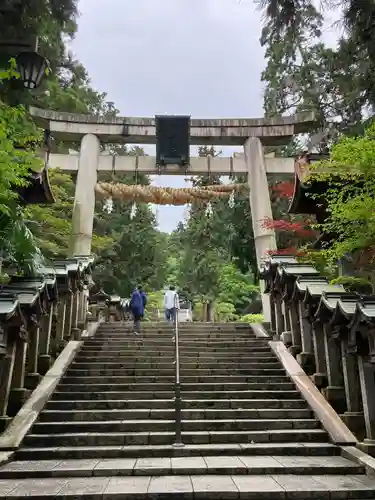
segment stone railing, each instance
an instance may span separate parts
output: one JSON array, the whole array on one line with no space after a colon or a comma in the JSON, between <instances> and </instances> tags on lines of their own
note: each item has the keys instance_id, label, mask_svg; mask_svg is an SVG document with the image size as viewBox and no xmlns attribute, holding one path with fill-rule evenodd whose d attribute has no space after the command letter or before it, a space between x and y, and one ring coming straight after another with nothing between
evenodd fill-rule
<instances>
[{"instance_id":1,"label":"stone railing","mask_svg":"<svg viewBox=\"0 0 375 500\"><path fill-rule=\"evenodd\" d=\"M285 256L275 256L264 262L261 273L266 285L265 291L270 295L271 320L270 331L274 339L283 341L289 350L335 410L339 413L342 419L361 442L360 447L368 453L375 454L375 296L364 296L347 292L342 285L332 285L311 265L300 263L293 257Z\"/></svg>"},{"instance_id":2,"label":"stone railing","mask_svg":"<svg viewBox=\"0 0 375 500\"><path fill-rule=\"evenodd\" d=\"M52 267L43 268L40 276L31 278L25 277L13 277L7 285L0 286L0 432L4 430L25 402L29 395L36 387L52 365L54 361L70 340L79 340L82 332L87 327L88 311L87 302L93 259L85 256L53 262Z\"/></svg>"}]
</instances>

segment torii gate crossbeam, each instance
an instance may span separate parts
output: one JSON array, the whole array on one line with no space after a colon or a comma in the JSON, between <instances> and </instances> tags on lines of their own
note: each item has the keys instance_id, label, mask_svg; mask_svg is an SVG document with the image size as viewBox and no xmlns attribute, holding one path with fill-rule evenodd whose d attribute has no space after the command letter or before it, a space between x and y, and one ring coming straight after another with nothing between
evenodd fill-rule
<instances>
[{"instance_id":1,"label":"torii gate crossbeam","mask_svg":"<svg viewBox=\"0 0 375 500\"><path fill-rule=\"evenodd\" d=\"M129 173L137 172L146 175L155 175L159 174L166 175L202 175L210 172L215 175L227 176L232 175L248 175L248 169L245 160L244 154L236 154L232 157L194 157L190 158L190 163L186 169L178 165L170 165L159 172L156 166L156 158L151 156L114 156L106 154L99 154L98 172ZM67 173L77 173L79 169L80 156L79 153L73 154L60 154L52 153L49 157L49 168L59 168ZM266 174L290 174L294 173L294 158L265 157Z\"/></svg>"}]
</instances>

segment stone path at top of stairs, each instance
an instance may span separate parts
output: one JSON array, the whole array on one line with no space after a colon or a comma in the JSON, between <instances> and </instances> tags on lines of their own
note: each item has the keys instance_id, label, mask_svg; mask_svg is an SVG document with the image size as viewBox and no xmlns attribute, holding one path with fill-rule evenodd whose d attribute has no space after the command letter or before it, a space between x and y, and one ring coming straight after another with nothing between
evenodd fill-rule
<instances>
[{"instance_id":1,"label":"stone path at top of stairs","mask_svg":"<svg viewBox=\"0 0 375 500\"><path fill-rule=\"evenodd\" d=\"M143 333L137 338L124 324L102 324L94 337L87 340L16 454L16 460L0 468L0 498L115 499L197 499L223 500L230 499L314 499L375 498L375 481L368 477L362 467L340 456L340 449L329 443L328 437L268 346L267 339L256 338L249 328L211 324L182 324L180 329L181 376L183 407L182 416L183 448L174 448L174 347L171 327L162 324L158 327L144 326Z\"/></svg>"}]
</instances>

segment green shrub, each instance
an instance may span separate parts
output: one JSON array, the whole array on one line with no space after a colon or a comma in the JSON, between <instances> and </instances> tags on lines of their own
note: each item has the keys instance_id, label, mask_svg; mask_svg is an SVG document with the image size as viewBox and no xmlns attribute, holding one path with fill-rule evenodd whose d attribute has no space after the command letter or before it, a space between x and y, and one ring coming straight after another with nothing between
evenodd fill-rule
<instances>
[{"instance_id":1,"label":"green shrub","mask_svg":"<svg viewBox=\"0 0 375 500\"><path fill-rule=\"evenodd\" d=\"M332 280L331 280L330 284L335 285L341 285L345 287L347 291L352 292L356 292L362 294L372 294L372 287L371 283L367 280L363 278L356 277L350 276L341 276Z\"/></svg>"},{"instance_id":2,"label":"green shrub","mask_svg":"<svg viewBox=\"0 0 375 500\"><path fill-rule=\"evenodd\" d=\"M246 314L238 319L239 322L254 323L263 323L264 321L264 315L262 314Z\"/></svg>"}]
</instances>

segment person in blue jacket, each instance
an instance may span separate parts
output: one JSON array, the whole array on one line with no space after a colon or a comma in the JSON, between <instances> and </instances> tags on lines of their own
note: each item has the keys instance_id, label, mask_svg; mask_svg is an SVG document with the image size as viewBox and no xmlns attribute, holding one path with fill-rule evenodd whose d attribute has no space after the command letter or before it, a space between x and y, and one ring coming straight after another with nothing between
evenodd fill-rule
<instances>
[{"instance_id":1,"label":"person in blue jacket","mask_svg":"<svg viewBox=\"0 0 375 500\"><path fill-rule=\"evenodd\" d=\"M140 287L139 285L138 290L142 298L143 304L143 308L145 313L145 311L147 303L147 295L144 291L141 285Z\"/></svg>"},{"instance_id":2,"label":"person in blue jacket","mask_svg":"<svg viewBox=\"0 0 375 500\"><path fill-rule=\"evenodd\" d=\"M140 322L144 314L144 300L140 292L138 287L135 287L130 300L130 308L133 316L134 322L134 331L136 334L140 333Z\"/></svg>"}]
</instances>

